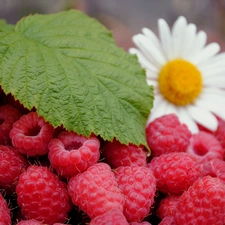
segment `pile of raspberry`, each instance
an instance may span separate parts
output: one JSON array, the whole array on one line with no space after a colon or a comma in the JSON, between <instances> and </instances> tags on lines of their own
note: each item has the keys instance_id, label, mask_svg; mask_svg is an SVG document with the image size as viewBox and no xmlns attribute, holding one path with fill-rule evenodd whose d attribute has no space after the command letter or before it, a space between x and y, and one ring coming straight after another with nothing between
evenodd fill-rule
<instances>
[{"instance_id":1,"label":"pile of raspberry","mask_svg":"<svg viewBox=\"0 0 225 225\"><path fill-rule=\"evenodd\" d=\"M93 134L89 137L86 137L60 127L55 128L36 113L35 109L27 110L17 101L12 96L1 93L0 112L0 225L58 225L62 224L83 225L225 225L225 163L224 159L225 145L225 121L218 117L219 125L215 133L205 129L199 125L200 132L192 135L186 125L180 122L176 114L170 114L159 117L146 126L146 137L151 153L143 146L121 144L118 140L105 141L100 137Z\"/></svg>"}]
</instances>

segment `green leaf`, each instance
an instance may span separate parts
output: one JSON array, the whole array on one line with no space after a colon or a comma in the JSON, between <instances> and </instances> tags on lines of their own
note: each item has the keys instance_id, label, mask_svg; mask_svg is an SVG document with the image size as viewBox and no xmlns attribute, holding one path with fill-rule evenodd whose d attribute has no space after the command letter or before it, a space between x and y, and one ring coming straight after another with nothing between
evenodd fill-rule
<instances>
[{"instance_id":1,"label":"green leaf","mask_svg":"<svg viewBox=\"0 0 225 225\"><path fill-rule=\"evenodd\" d=\"M28 109L35 107L39 115L56 127L63 124L66 129L71 130L88 137L92 132L106 140L111 140L115 137L124 144L130 143L147 145L145 135L145 126L146 120L152 107L153 95L152 87L147 85L145 72L140 66L136 57L117 47L109 31L97 21L76 10L71 10L54 14L29 16L22 19L15 26L0 26L0 84L6 93L11 93Z\"/></svg>"},{"instance_id":2,"label":"green leaf","mask_svg":"<svg viewBox=\"0 0 225 225\"><path fill-rule=\"evenodd\" d=\"M11 30L10 29L12 30L16 27L13 25L9 24L8 25L4 19L0 19L0 33L3 29L7 29Z\"/></svg>"}]
</instances>

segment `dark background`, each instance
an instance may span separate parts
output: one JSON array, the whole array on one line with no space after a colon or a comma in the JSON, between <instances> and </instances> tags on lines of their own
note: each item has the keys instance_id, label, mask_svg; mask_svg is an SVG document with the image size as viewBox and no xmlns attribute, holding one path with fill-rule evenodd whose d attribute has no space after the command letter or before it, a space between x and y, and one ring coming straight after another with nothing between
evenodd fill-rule
<instances>
[{"instance_id":1,"label":"dark background","mask_svg":"<svg viewBox=\"0 0 225 225\"><path fill-rule=\"evenodd\" d=\"M217 41L221 46L223 51L225 47L225 0L0 0L0 18L4 18L9 23L15 24L21 18L30 14L39 13L43 14L54 13L73 8L83 11L90 16L96 18L109 29L113 32L116 41L118 45L126 50L133 45L131 39L132 35L140 32L142 27L147 27L157 32L157 21L160 17L166 19L170 26L180 15L185 16L189 22L195 23L199 29L205 30L208 34L208 42Z\"/></svg>"}]
</instances>

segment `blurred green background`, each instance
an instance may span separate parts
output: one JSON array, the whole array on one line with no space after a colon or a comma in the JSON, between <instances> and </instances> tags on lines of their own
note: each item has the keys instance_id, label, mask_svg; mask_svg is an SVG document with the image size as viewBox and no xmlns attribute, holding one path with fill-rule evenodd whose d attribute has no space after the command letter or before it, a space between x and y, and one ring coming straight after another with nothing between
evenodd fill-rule
<instances>
[{"instance_id":1,"label":"blurred green background","mask_svg":"<svg viewBox=\"0 0 225 225\"><path fill-rule=\"evenodd\" d=\"M205 30L208 35L208 42L217 41L220 45L223 51L225 48L225 0L0 0L0 17L5 19L9 23L15 24L21 18L30 14L39 13L44 14L57 12L73 8L83 11L90 16L96 18L104 25L113 32L116 41L118 45L126 50L134 45L131 40L132 35L140 32L142 27L147 27L157 32L157 21L160 17L166 19L171 26L178 16L182 15L186 17L189 23L195 23L199 29Z\"/></svg>"}]
</instances>

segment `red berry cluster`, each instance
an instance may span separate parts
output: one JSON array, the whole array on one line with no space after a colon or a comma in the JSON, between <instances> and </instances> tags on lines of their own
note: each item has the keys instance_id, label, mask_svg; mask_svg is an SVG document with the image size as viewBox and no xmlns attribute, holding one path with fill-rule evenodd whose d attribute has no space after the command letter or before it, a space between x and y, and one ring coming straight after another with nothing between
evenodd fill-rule
<instances>
[{"instance_id":1,"label":"red berry cluster","mask_svg":"<svg viewBox=\"0 0 225 225\"><path fill-rule=\"evenodd\" d=\"M181 123L173 113L153 120L146 128L146 138L152 154L149 156L144 146L137 146L133 144L125 145L115 139L111 143L93 135L87 138L72 131L67 131L63 127L55 128L37 114L36 110L28 111L18 104L13 104L12 97L9 101L2 102L0 108L0 190L0 224L9 225L58 225L62 224L97 225L190 225L225 225L225 169L224 152L225 124L220 118L218 130L213 133L203 129L197 134L191 134L186 125Z\"/></svg>"}]
</instances>

